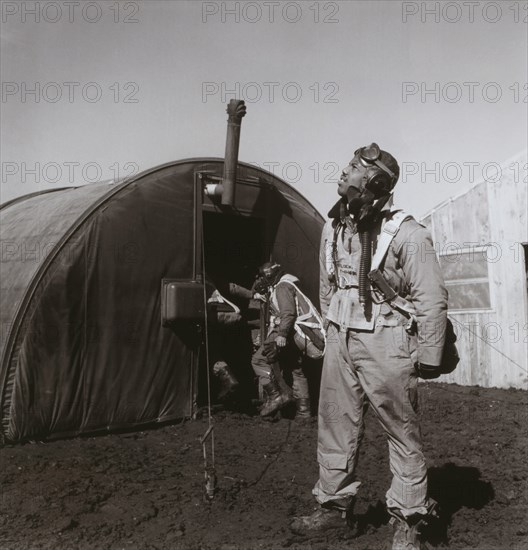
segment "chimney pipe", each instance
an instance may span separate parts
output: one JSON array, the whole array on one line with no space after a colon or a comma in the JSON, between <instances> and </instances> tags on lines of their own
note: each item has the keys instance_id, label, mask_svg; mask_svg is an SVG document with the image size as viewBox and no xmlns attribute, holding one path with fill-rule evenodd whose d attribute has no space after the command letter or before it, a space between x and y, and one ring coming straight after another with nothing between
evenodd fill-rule
<instances>
[{"instance_id":1,"label":"chimney pipe","mask_svg":"<svg viewBox=\"0 0 528 550\"><path fill-rule=\"evenodd\" d=\"M228 116L228 122L222 186L222 196L221 201L222 205L232 206L234 202L239 147L241 126L241 122L246 113L246 107L243 100L232 99L228 105L227 110Z\"/></svg>"}]
</instances>

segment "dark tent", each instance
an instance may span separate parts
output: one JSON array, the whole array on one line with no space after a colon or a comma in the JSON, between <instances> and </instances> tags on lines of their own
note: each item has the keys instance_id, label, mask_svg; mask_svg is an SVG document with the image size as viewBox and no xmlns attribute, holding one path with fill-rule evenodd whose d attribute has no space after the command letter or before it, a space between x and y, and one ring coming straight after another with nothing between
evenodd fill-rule
<instances>
[{"instance_id":1,"label":"dark tent","mask_svg":"<svg viewBox=\"0 0 528 550\"><path fill-rule=\"evenodd\" d=\"M175 307L167 296L167 280L190 285L200 282L203 270L213 269L232 281L249 287L258 265L271 257L284 265L287 270L301 277L306 293L316 301L318 282L318 245L323 219L297 191L269 173L239 162L234 206L228 208L207 193L207 188L222 179L223 160L202 158L169 163L115 184L102 183L36 193L5 203L0 210L2 242L1 281L1 440L12 442L124 428L192 416L196 406L198 358L200 348L199 319L162 324L162 318ZM183 315L196 304L195 297L180 293L177 307Z\"/></svg>"}]
</instances>

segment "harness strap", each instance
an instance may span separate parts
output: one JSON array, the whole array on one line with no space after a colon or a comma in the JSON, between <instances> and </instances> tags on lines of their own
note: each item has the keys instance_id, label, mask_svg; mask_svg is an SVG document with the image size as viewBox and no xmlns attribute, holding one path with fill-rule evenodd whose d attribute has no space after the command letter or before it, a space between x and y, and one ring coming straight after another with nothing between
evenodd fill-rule
<instances>
[{"instance_id":1,"label":"harness strap","mask_svg":"<svg viewBox=\"0 0 528 550\"><path fill-rule=\"evenodd\" d=\"M390 220L386 221L384 225L378 241L376 251L372 261L371 269L374 270L378 268L382 264L392 240L399 230L401 223L407 219L412 217L402 211L397 211Z\"/></svg>"},{"instance_id":2,"label":"harness strap","mask_svg":"<svg viewBox=\"0 0 528 550\"><path fill-rule=\"evenodd\" d=\"M332 245L331 250L331 257L333 269L333 273L337 281L338 273L337 250L337 243L338 233L340 228L340 224L336 222L335 228L334 226Z\"/></svg>"},{"instance_id":3,"label":"harness strap","mask_svg":"<svg viewBox=\"0 0 528 550\"><path fill-rule=\"evenodd\" d=\"M304 314L302 314L297 316L297 322L301 323L302 322L308 322L307 320L311 318L313 316L312 312L308 312Z\"/></svg>"},{"instance_id":4,"label":"harness strap","mask_svg":"<svg viewBox=\"0 0 528 550\"><path fill-rule=\"evenodd\" d=\"M228 305L233 308L235 314L236 313L240 313L240 309L232 302L223 296L222 296L218 290L215 290L211 296L208 300L208 303L224 303Z\"/></svg>"},{"instance_id":5,"label":"harness strap","mask_svg":"<svg viewBox=\"0 0 528 550\"><path fill-rule=\"evenodd\" d=\"M376 276L381 279L384 287L392 292L389 294L378 286L378 289L384 297L386 302L393 307L406 314L412 319L416 320L416 311L412 303L395 292L386 280L380 267L384 260L393 239L399 230L402 222L413 217L402 211L397 211L390 220L385 223L379 238L376 251L372 263L372 269L371 273L375 272ZM373 281L373 277L369 278Z\"/></svg>"},{"instance_id":6,"label":"harness strap","mask_svg":"<svg viewBox=\"0 0 528 550\"><path fill-rule=\"evenodd\" d=\"M297 296L297 293L302 296L308 306L310 311L305 314L298 315L294 325L294 329L301 337L306 337L298 325L306 326L310 328L316 328L320 329L326 346L326 333L323 329L323 321L321 316L315 307L306 295L301 291L297 285L290 280L281 278L280 283L287 283L294 287L296 291L295 300L297 313L299 314L300 308ZM309 322L305 320L311 317L314 317L317 322Z\"/></svg>"},{"instance_id":7,"label":"harness strap","mask_svg":"<svg viewBox=\"0 0 528 550\"><path fill-rule=\"evenodd\" d=\"M347 227L353 236L357 233L357 229L351 222L349 218L345 218L345 220L336 224L333 233L333 239L331 247L331 262L332 270L328 269L328 262L327 265L327 272L333 274L335 279L334 283L337 289L344 290L352 288L358 288L358 284L348 284L346 277L341 276L341 272L345 272L349 271L342 264L340 267L338 260L338 252L337 241L339 232L343 231L343 238ZM346 266L351 268L351 266Z\"/></svg>"}]
</instances>

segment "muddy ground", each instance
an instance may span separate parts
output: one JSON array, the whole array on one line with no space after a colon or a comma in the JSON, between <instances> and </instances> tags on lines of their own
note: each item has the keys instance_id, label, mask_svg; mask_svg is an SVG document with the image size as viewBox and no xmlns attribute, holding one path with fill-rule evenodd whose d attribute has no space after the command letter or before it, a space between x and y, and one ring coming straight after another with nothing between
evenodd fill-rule
<instances>
[{"instance_id":1,"label":"muddy ground","mask_svg":"<svg viewBox=\"0 0 528 550\"><path fill-rule=\"evenodd\" d=\"M317 476L315 418L300 422L293 420L263 421L257 415L218 410L214 414L217 485L217 492L211 503L203 500L204 476L202 449L199 440L208 427L207 417L144 431L0 448L1 474L0 549L114 549L123 548L154 549L345 549L387 549L392 530L382 501L390 480L386 441L373 415L369 415L358 473L363 485L357 505L358 533L345 529L305 538L292 534L287 526L294 514L311 512L314 506L309 492ZM428 459L431 495L442 505L443 518L426 533L428 548L527 549L528 545L527 443L528 393L520 391L491 390L430 383L421 386L421 414L426 455Z\"/></svg>"}]
</instances>

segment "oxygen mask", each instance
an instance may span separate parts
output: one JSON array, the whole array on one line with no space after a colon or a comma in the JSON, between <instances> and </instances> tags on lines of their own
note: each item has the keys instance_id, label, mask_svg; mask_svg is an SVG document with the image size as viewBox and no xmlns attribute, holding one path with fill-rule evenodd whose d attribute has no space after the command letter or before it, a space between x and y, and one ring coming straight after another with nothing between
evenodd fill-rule
<instances>
[{"instance_id":1,"label":"oxygen mask","mask_svg":"<svg viewBox=\"0 0 528 550\"><path fill-rule=\"evenodd\" d=\"M357 224L359 230L366 229L378 220L381 208L384 206L389 198L389 194L383 197L377 198L374 193L367 188L359 189L356 187L351 186L347 191L348 210L349 214L353 216Z\"/></svg>"},{"instance_id":2,"label":"oxygen mask","mask_svg":"<svg viewBox=\"0 0 528 550\"><path fill-rule=\"evenodd\" d=\"M284 272L279 264L274 262L267 262L260 268L259 272L262 280L268 286L272 286L276 284Z\"/></svg>"}]
</instances>

